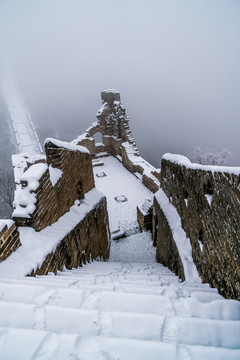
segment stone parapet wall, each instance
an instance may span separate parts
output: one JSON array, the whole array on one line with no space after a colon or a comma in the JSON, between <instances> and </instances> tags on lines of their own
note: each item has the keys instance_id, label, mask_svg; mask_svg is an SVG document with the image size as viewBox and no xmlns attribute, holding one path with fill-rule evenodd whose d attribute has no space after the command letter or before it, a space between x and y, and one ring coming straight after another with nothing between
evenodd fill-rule
<instances>
[{"instance_id":1,"label":"stone parapet wall","mask_svg":"<svg viewBox=\"0 0 240 360\"><path fill-rule=\"evenodd\" d=\"M240 195L240 177L237 170L231 169L216 167L213 168L194 164L187 162L175 161L170 156L162 159L161 176L161 186L171 202L177 210L181 218L182 226L191 242L193 260L201 277L204 282L209 282L212 286L217 287L220 293L228 298L240 299ZM155 204L154 208L155 214L155 223L154 227L161 226L160 238L166 243L157 252L158 260L162 261L164 257L168 258L169 267L177 273L181 272L179 268L180 262L175 265L171 264L177 256L175 251L170 251L169 246L172 247L172 238L167 226L164 222L164 216Z\"/></svg>"},{"instance_id":2,"label":"stone parapet wall","mask_svg":"<svg viewBox=\"0 0 240 360\"><path fill-rule=\"evenodd\" d=\"M38 231L52 224L70 209L76 200L80 199L95 186L90 153L82 151L75 149L70 149L65 147L65 143L57 141L57 146L54 142L54 138L52 141L47 141L45 146L47 166L43 174L37 179L38 185L36 189L29 189L29 196L34 196L34 210L24 215L24 204L18 203L19 211L14 210L13 217L18 226L31 226ZM30 187L29 182L28 181L21 181L21 188L17 193L25 191ZM22 178L27 177L27 173L23 173ZM23 207L22 216L21 213L21 207ZM28 171L32 169L30 167Z\"/></svg>"},{"instance_id":3,"label":"stone parapet wall","mask_svg":"<svg viewBox=\"0 0 240 360\"><path fill-rule=\"evenodd\" d=\"M30 276L41 275L45 275L49 272L52 272L56 274L57 270L61 271L65 268L70 269L75 268L94 260L100 260L105 261L109 258L110 244L110 235L108 223L108 216L106 203L106 199L104 196L99 203L70 231L68 235L63 238L54 251L49 254L40 266L29 274Z\"/></svg>"},{"instance_id":4,"label":"stone parapet wall","mask_svg":"<svg viewBox=\"0 0 240 360\"><path fill-rule=\"evenodd\" d=\"M4 261L7 257L11 255L11 253L18 249L17 248L21 246L21 244L18 231L15 224L12 220L0 220L0 262Z\"/></svg>"}]
</instances>

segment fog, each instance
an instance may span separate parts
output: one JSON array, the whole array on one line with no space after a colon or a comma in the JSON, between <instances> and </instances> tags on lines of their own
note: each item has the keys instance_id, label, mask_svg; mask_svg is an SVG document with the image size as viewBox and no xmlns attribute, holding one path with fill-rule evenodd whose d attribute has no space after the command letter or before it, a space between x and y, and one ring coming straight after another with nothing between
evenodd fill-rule
<instances>
[{"instance_id":1,"label":"fog","mask_svg":"<svg viewBox=\"0 0 240 360\"><path fill-rule=\"evenodd\" d=\"M185 155L192 154L195 146L208 147L218 151L227 147L233 154L229 164L240 166L240 149L239 145L240 123L240 0L198 0L193 1L153 0L40 0L0 0L0 26L1 58L8 56L9 62L13 63L18 84L41 138L48 136L56 136L64 140L70 140L81 134L90 123L96 120L95 114L101 105L100 91L104 89L114 88L120 91L122 103L125 105L130 121L131 128L141 155L159 168L161 156L166 152L180 153Z\"/></svg>"}]
</instances>

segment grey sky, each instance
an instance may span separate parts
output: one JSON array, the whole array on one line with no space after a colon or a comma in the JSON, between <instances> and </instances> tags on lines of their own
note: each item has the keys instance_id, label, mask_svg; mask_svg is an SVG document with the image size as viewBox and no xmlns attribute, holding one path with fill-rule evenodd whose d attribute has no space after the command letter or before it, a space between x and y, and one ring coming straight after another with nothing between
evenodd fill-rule
<instances>
[{"instance_id":1,"label":"grey sky","mask_svg":"<svg viewBox=\"0 0 240 360\"><path fill-rule=\"evenodd\" d=\"M77 136L95 119L95 115L100 105L100 91L106 88L115 88L121 92L121 97L130 118L132 131L142 155L158 167L163 153L168 152L187 154L192 153L194 146L209 147L218 150L229 148L234 154L230 164L240 166L240 148L239 144L240 122L240 1L236 0L175 0L126 0L40 0L0 0L1 43L3 51L11 54L15 62L17 76L23 95L35 122L51 136L52 128L58 128L59 137L69 140Z\"/></svg>"}]
</instances>

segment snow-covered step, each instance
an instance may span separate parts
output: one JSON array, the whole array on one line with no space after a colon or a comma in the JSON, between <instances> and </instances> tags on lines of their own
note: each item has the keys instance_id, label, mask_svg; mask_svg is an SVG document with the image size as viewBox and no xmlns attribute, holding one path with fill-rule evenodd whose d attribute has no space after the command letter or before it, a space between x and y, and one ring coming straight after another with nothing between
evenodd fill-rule
<instances>
[{"instance_id":1,"label":"snow-covered step","mask_svg":"<svg viewBox=\"0 0 240 360\"><path fill-rule=\"evenodd\" d=\"M29 286L13 284L0 284L0 289L1 299L0 304L5 301L39 305L43 306L47 304L52 305L77 308L84 307L90 309L94 309L101 308L102 310L132 312L164 314L172 309L178 316L225 320L240 320L240 303L233 300L218 300L210 298L210 303L203 303L194 298L180 298L180 294L172 289L161 289L158 294L148 293L146 287L144 292L144 286L140 293L133 289L129 289L129 292L125 291L114 291L113 287L105 289L102 287L91 286L86 289L82 288L52 288L40 286Z\"/></svg>"},{"instance_id":2,"label":"snow-covered step","mask_svg":"<svg viewBox=\"0 0 240 360\"><path fill-rule=\"evenodd\" d=\"M201 345L206 346L221 347L233 349L239 349L240 343L240 321L228 321L204 319L188 318L175 317L171 317L166 319L164 326L162 337L162 341L172 343L192 345Z\"/></svg>"},{"instance_id":3,"label":"snow-covered step","mask_svg":"<svg viewBox=\"0 0 240 360\"><path fill-rule=\"evenodd\" d=\"M0 328L0 332L1 354L4 359L15 360L18 353L17 360L30 360L34 359L41 360L48 360L52 359L59 360L73 359L96 360L114 359L123 360L147 360L145 359L157 360L161 359L168 360L190 359L195 360L209 359L214 360L239 360L240 354L239 350L212 347L168 344L156 341L152 341L98 336L96 337L81 337L77 334L57 334L39 330L19 329L8 329Z\"/></svg>"},{"instance_id":4,"label":"snow-covered step","mask_svg":"<svg viewBox=\"0 0 240 360\"><path fill-rule=\"evenodd\" d=\"M106 311L66 308L48 305L43 308L28 304L6 303L2 302L0 305L0 327L13 328L11 327L41 330L59 333L77 333L81 336L110 336L118 338L124 338L154 341L160 341L168 343L190 345L196 345L220 347L235 349L239 349L240 337L240 321L226 321L216 320L173 317L166 317L154 314L130 313L126 312Z\"/></svg>"}]
</instances>

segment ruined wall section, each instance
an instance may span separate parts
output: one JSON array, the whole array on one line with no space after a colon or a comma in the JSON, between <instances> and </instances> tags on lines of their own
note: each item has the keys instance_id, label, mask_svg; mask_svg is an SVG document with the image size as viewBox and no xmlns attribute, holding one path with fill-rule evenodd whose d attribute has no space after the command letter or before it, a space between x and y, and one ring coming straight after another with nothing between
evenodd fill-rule
<instances>
[{"instance_id":1,"label":"ruined wall section","mask_svg":"<svg viewBox=\"0 0 240 360\"><path fill-rule=\"evenodd\" d=\"M84 146L94 155L104 156L109 155L117 157L129 171L138 177L150 191L155 192L159 189L160 184L159 179L161 173L140 156L134 139L131 132L129 124L129 119L126 114L126 110L120 101L120 93L115 90L106 90L101 93L101 96L103 103L97 114L97 122L94 122L86 131L86 132L73 141L73 143ZM94 136L97 132L102 134L103 144L95 144Z\"/></svg>"},{"instance_id":2,"label":"ruined wall section","mask_svg":"<svg viewBox=\"0 0 240 360\"><path fill-rule=\"evenodd\" d=\"M33 164L20 176L20 188L17 188L15 195L13 218L16 222L18 226L30 226L39 231L47 226L52 224L68 211L75 201L80 199L95 186L91 161L91 156L85 148L52 139L47 139L45 144L46 158L46 163Z\"/></svg>"},{"instance_id":3,"label":"ruined wall section","mask_svg":"<svg viewBox=\"0 0 240 360\"><path fill-rule=\"evenodd\" d=\"M177 155L166 154L162 159L161 176L161 186L168 198L169 202L173 204L181 218L182 226L191 242L192 248L192 256L201 277L204 282L209 282L212 286L217 287L220 293L226 297L231 298L240 299L240 217L240 168L235 168L204 166L196 164L192 164L187 158ZM154 214L155 220L153 237L157 238L156 232L165 232L169 242L172 242L171 236L167 232L166 227L159 209L155 206ZM157 254L164 253L169 264L175 256L174 253L168 251L168 246L162 242L157 241ZM173 269L176 272L176 263Z\"/></svg>"}]
</instances>

